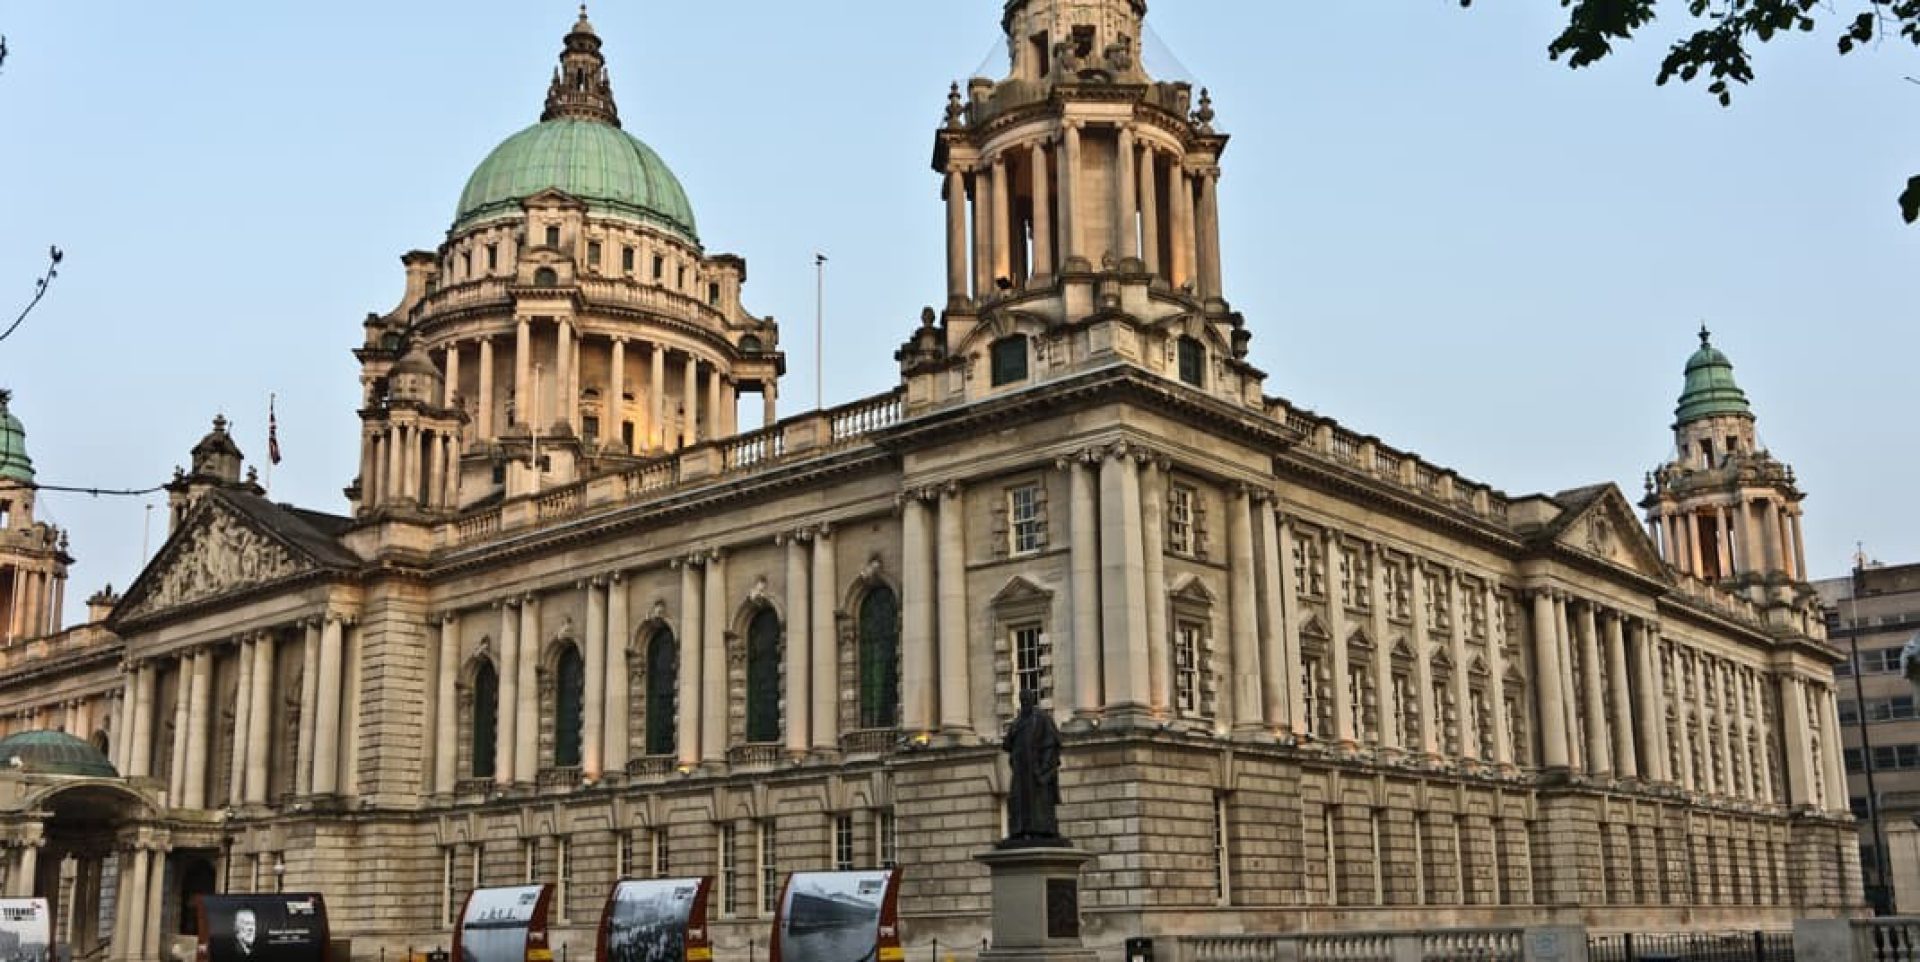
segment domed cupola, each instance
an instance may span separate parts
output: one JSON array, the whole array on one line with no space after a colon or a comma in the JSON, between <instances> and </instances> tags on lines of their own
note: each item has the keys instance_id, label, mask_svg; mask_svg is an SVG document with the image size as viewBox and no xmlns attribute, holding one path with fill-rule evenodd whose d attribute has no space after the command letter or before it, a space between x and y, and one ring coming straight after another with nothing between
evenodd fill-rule
<instances>
[{"instance_id":1,"label":"domed cupola","mask_svg":"<svg viewBox=\"0 0 1920 962\"><path fill-rule=\"evenodd\" d=\"M451 233L458 234L485 223L520 216L522 202L546 190L560 191L584 204L591 215L633 220L671 232L697 247L698 237L694 216L681 184L659 155L640 139L622 130L598 36L583 9L565 40L560 62L550 83L541 120L504 140L474 171L462 192Z\"/></svg>"},{"instance_id":2,"label":"domed cupola","mask_svg":"<svg viewBox=\"0 0 1920 962\"><path fill-rule=\"evenodd\" d=\"M9 410L10 392L0 390L0 478L31 485L34 479L34 470L25 446L25 431L23 425Z\"/></svg>"},{"instance_id":3,"label":"domed cupola","mask_svg":"<svg viewBox=\"0 0 1920 962\"><path fill-rule=\"evenodd\" d=\"M1712 345L1710 333L1704 326L1699 334L1701 346L1689 359L1685 368L1685 383L1676 408L1676 423L1682 424L1717 416L1754 417L1746 393L1735 383L1732 363L1724 353Z\"/></svg>"},{"instance_id":4,"label":"domed cupola","mask_svg":"<svg viewBox=\"0 0 1920 962\"><path fill-rule=\"evenodd\" d=\"M96 746L73 735L58 731L35 730L14 734L0 740L0 768L26 774L74 777L117 778L118 773L106 755Z\"/></svg>"}]
</instances>

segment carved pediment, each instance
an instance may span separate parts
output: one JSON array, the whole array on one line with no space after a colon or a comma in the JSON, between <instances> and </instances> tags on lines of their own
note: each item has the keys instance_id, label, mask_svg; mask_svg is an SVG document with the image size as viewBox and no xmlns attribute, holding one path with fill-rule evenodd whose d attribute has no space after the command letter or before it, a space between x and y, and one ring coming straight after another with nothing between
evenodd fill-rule
<instances>
[{"instance_id":1,"label":"carved pediment","mask_svg":"<svg viewBox=\"0 0 1920 962\"><path fill-rule=\"evenodd\" d=\"M1595 498L1576 509L1573 517L1560 526L1556 541L1559 546L1603 560L1619 567L1649 577L1664 580L1669 576L1656 548L1640 525L1632 508L1617 488L1610 485Z\"/></svg>"},{"instance_id":2,"label":"carved pediment","mask_svg":"<svg viewBox=\"0 0 1920 962\"><path fill-rule=\"evenodd\" d=\"M189 517L185 528L175 534L137 582L116 614L119 619L135 618L272 583L316 569L317 565L217 500L209 499Z\"/></svg>"}]
</instances>

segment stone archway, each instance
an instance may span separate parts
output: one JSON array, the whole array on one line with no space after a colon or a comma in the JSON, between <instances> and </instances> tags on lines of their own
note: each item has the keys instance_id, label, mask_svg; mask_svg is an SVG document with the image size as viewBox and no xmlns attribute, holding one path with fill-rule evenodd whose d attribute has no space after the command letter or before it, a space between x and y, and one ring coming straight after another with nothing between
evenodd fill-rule
<instances>
[{"instance_id":1,"label":"stone archway","mask_svg":"<svg viewBox=\"0 0 1920 962\"><path fill-rule=\"evenodd\" d=\"M32 866L16 865L30 874L31 880L23 879L16 892L48 898L57 941L71 946L74 959L103 958L110 944L118 943L121 883L131 865L127 841L134 828L154 818L153 802L117 781L102 779L46 779L52 783L36 794L21 814L31 822L20 826L31 834L37 828Z\"/></svg>"}]
</instances>

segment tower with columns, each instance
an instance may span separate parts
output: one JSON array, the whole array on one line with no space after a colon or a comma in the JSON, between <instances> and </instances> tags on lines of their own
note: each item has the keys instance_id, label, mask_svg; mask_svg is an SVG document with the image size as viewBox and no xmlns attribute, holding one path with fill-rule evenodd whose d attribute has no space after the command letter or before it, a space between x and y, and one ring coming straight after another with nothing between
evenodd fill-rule
<instances>
[{"instance_id":1,"label":"tower with columns","mask_svg":"<svg viewBox=\"0 0 1920 962\"><path fill-rule=\"evenodd\" d=\"M11 643L50 634L60 629L68 566L73 560L67 553L67 536L61 529L35 518L34 465L26 449L24 425L10 410L11 392L0 391L0 643Z\"/></svg>"}]
</instances>

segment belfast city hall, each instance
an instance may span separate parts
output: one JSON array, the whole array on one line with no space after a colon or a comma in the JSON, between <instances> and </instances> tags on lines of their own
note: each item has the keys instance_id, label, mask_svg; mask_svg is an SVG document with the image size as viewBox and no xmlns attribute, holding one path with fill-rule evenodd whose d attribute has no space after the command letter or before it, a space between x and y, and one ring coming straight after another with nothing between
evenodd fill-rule
<instances>
[{"instance_id":1,"label":"belfast city hall","mask_svg":"<svg viewBox=\"0 0 1920 962\"><path fill-rule=\"evenodd\" d=\"M1678 397L1669 459L1631 495L1608 483L1513 495L1270 394L1248 348L1264 321L1235 313L1221 269L1218 180L1229 142L1205 90L1151 77L1140 60L1145 0L1006 0L1004 76L955 84L932 142L947 288L901 336L894 389L839 407L775 417L785 357L777 324L748 310L743 258L709 252L675 174L623 124L599 37L584 11L568 29L537 122L503 140L475 169L438 246L405 253L401 302L336 333L360 372L360 461L334 466L348 497L324 512L271 502L218 418L168 486L170 534L131 586L64 616L68 537L35 515L28 430L0 408L0 849L5 895L47 897L75 956L120 961L191 958L194 897L217 891L320 892L356 959L447 944L460 902L477 886L551 882L553 944L587 958L608 890L619 877L711 876L715 948L734 957L762 943L782 879L795 870L899 866L903 937L970 957L988 931L989 875L974 857L1002 836L1007 778L1000 737L1030 690L1063 731L1061 830L1089 853L1081 896L1088 944L1113 959L1125 937L1637 920L1662 929L1771 926L1857 911L1860 855L1843 779L1831 649L1806 571L1795 472L1756 443L1756 411L1707 331L1671 354ZM766 426L741 431L737 411L758 401Z\"/></svg>"}]
</instances>

